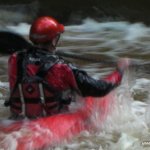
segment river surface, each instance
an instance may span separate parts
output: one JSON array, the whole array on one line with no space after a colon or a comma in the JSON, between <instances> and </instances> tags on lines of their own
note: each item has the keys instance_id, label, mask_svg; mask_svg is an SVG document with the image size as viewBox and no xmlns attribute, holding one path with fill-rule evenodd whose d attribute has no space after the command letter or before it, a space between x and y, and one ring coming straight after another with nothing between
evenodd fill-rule
<instances>
[{"instance_id":1,"label":"river surface","mask_svg":"<svg viewBox=\"0 0 150 150\"><path fill-rule=\"evenodd\" d=\"M130 150L146 150L150 149L150 27L147 27L140 23L133 24L126 22L109 22L99 23L87 18L81 25L76 25L66 26L66 32L62 36L58 48L67 53L68 52L75 55L79 54L90 59L91 60L66 58L70 61L86 71L95 78L99 78L103 77L115 69L118 59L122 57L127 57L131 58L133 65L126 71L121 85L117 89L113 91L115 101L112 113L108 115L106 120L101 126L95 119L95 123L97 127L97 131L89 132L85 131L78 136L73 138L70 142L62 144L52 148L50 147L47 149L60 150ZM5 97L8 95L7 64L8 56L2 56L1 54L0 59L0 108L0 118L3 119L9 117L9 110L2 105ZM26 24L21 24L18 26L8 26L9 29L22 33L26 36L30 25ZM12 146L8 150L14 150Z\"/></svg>"}]
</instances>

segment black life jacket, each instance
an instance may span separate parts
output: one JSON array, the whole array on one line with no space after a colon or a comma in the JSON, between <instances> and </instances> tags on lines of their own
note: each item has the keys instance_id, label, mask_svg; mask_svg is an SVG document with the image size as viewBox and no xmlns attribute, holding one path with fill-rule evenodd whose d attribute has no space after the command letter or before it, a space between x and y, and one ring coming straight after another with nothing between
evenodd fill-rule
<instances>
[{"instance_id":1,"label":"black life jacket","mask_svg":"<svg viewBox=\"0 0 150 150\"><path fill-rule=\"evenodd\" d=\"M19 52L17 55L17 71L17 80L15 84L14 88L11 92L9 103L11 110L14 114L30 117L34 117L41 116L49 115L51 114L47 114L49 108L50 109L57 107L58 111L62 108L63 104L64 104L68 105L71 101L71 99L66 101L66 100L62 98L62 92L61 92L56 89L45 80L44 78L49 70L57 63L61 63L59 62L63 60L58 58L58 56L50 54L50 53L32 48L31 50ZM30 76L27 71L27 66L31 65L38 68L37 74Z\"/></svg>"}]
</instances>

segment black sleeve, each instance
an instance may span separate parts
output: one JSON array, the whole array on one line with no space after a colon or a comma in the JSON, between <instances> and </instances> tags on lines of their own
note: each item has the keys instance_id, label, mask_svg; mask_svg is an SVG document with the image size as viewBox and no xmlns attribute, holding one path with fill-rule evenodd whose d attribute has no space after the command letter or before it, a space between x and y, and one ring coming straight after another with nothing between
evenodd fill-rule
<instances>
[{"instance_id":1,"label":"black sleeve","mask_svg":"<svg viewBox=\"0 0 150 150\"><path fill-rule=\"evenodd\" d=\"M76 68L72 68L77 84L80 91L82 95L82 96L86 97L87 96L91 96L98 97L105 96L107 94L117 86L119 84L109 82L104 80L97 80L91 77L84 71L80 70Z\"/></svg>"}]
</instances>

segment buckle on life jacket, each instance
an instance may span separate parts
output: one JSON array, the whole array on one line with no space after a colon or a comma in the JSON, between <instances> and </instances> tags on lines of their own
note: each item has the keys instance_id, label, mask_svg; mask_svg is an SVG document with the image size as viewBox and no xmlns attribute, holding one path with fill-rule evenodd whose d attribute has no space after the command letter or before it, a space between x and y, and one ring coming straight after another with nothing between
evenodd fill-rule
<instances>
[{"instance_id":1,"label":"buckle on life jacket","mask_svg":"<svg viewBox=\"0 0 150 150\"><path fill-rule=\"evenodd\" d=\"M28 85L25 90L29 93L32 94L35 90L35 89L32 85Z\"/></svg>"}]
</instances>

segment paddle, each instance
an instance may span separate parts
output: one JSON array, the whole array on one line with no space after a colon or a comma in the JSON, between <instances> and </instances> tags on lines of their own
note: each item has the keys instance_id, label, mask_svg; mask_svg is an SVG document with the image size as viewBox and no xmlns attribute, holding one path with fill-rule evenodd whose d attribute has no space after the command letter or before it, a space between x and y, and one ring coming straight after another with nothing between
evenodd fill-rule
<instances>
[{"instance_id":1,"label":"paddle","mask_svg":"<svg viewBox=\"0 0 150 150\"><path fill-rule=\"evenodd\" d=\"M24 49L29 49L27 48L32 47L32 44L21 35L11 31L0 31L0 53L5 54L11 54L16 51L20 51ZM90 61L95 63L98 62L105 64L109 64L111 66L115 66L118 59L115 57L100 55L101 54L92 57L91 55L87 55L75 54L71 52L66 52L59 50L60 51L56 51L56 54L60 56L69 58L78 59L81 61ZM132 62L130 66L139 66L139 63L136 63L138 62L132 60ZM145 64L140 64L140 65L144 65Z\"/></svg>"},{"instance_id":2,"label":"paddle","mask_svg":"<svg viewBox=\"0 0 150 150\"><path fill-rule=\"evenodd\" d=\"M14 32L6 31L0 31L0 53L5 54L11 54L16 51L20 51L24 49L27 49L33 45L21 35ZM60 56L70 58L77 59L85 61L99 62L113 64L111 63L116 63L109 60L112 58L109 58L105 59L103 55L101 58L97 57L97 58L85 55L75 54L71 52L57 51L56 50L56 54Z\"/></svg>"},{"instance_id":3,"label":"paddle","mask_svg":"<svg viewBox=\"0 0 150 150\"><path fill-rule=\"evenodd\" d=\"M31 45L27 40L20 35L14 32L4 31L0 31L0 53L7 54L12 54L13 52L23 50L21 49L29 48Z\"/></svg>"}]
</instances>

